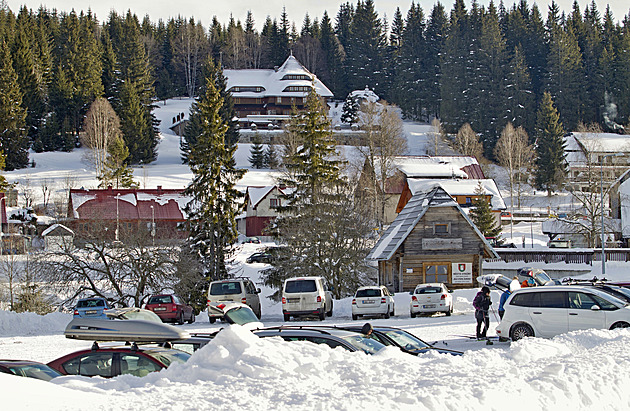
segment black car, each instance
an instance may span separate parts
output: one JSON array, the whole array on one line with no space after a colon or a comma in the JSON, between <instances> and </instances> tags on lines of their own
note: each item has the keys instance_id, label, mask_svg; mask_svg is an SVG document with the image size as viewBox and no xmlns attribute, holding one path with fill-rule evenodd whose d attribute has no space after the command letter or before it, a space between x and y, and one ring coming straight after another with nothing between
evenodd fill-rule
<instances>
[{"instance_id":1,"label":"black car","mask_svg":"<svg viewBox=\"0 0 630 411\"><path fill-rule=\"evenodd\" d=\"M463 352L447 349L438 348L429 344L412 334L404 330L393 327L383 326L372 327L371 338L375 339L384 345L391 346L397 346L403 351L411 354L416 355L433 351L444 354L458 355L463 355ZM364 327L355 326L339 327L344 329L361 333Z\"/></svg>"},{"instance_id":2,"label":"black car","mask_svg":"<svg viewBox=\"0 0 630 411\"><path fill-rule=\"evenodd\" d=\"M249 256L246 260L247 263L252 263L256 262L261 263L270 263L272 259L272 255L268 252L258 252Z\"/></svg>"},{"instance_id":3,"label":"black car","mask_svg":"<svg viewBox=\"0 0 630 411\"><path fill-rule=\"evenodd\" d=\"M630 303L630 289L626 287L617 284L609 283L605 279L599 280L596 277L590 280L581 280L569 278L562 281L562 284L567 285L572 285L591 286L612 295L617 298L627 303Z\"/></svg>"}]
</instances>

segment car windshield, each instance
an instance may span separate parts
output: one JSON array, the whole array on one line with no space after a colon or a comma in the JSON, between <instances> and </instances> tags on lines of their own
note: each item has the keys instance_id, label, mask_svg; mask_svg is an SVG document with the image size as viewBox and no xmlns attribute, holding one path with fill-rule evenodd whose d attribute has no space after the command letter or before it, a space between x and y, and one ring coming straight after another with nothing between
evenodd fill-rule
<instances>
[{"instance_id":1,"label":"car windshield","mask_svg":"<svg viewBox=\"0 0 630 411\"><path fill-rule=\"evenodd\" d=\"M100 299L91 299L89 300L79 300L77 303L77 308L81 308L100 307L104 307L104 300Z\"/></svg>"},{"instance_id":2,"label":"car windshield","mask_svg":"<svg viewBox=\"0 0 630 411\"><path fill-rule=\"evenodd\" d=\"M381 295L381 290L379 289L365 289L361 290L357 290L356 295L356 297L380 297Z\"/></svg>"},{"instance_id":3,"label":"car windshield","mask_svg":"<svg viewBox=\"0 0 630 411\"><path fill-rule=\"evenodd\" d=\"M285 292L288 293L313 292L317 291L317 289L315 280L292 280L286 282L285 288Z\"/></svg>"},{"instance_id":4,"label":"car windshield","mask_svg":"<svg viewBox=\"0 0 630 411\"><path fill-rule=\"evenodd\" d=\"M424 288L420 288L416 289L415 294L424 294L441 293L441 291L442 291L440 287L422 287Z\"/></svg>"},{"instance_id":5,"label":"car windshield","mask_svg":"<svg viewBox=\"0 0 630 411\"><path fill-rule=\"evenodd\" d=\"M254 322L259 322L259 320L256 316L254 312L248 307L237 307L227 311L224 316L230 324L235 324L242 325Z\"/></svg>"},{"instance_id":6,"label":"car windshield","mask_svg":"<svg viewBox=\"0 0 630 411\"><path fill-rule=\"evenodd\" d=\"M388 330L382 332L390 338L399 346L407 350L421 350L431 347L420 339L413 335L403 330Z\"/></svg>"},{"instance_id":7,"label":"car windshield","mask_svg":"<svg viewBox=\"0 0 630 411\"><path fill-rule=\"evenodd\" d=\"M241 287L240 282L225 282L221 283L212 283L210 290L210 295L222 295L241 294Z\"/></svg>"},{"instance_id":8,"label":"car windshield","mask_svg":"<svg viewBox=\"0 0 630 411\"><path fill-rule=\"evenodd\" d=\"M166 304L171 303L171 296L165 295L167 296L154 296L150 298L147 304Z\"/></svg>"},{"instance_id":9,"label":"car windshield","mask_svg":"<svg viewBox=\"0 0 630 411\"><path fill-rule=\"evenodd\" d=\"M539 272L534 275L536 280L539 284L543 285L553 280L544 272Z\"/></svg>"},{"instance_id":10,"label":"car windshield","mask_svg":"<svg viewBox=\"0 0 630 411\"><path fill-rule=\"evenodd\" d=\"M628 289L623 287L610 286L609 285L610 291L613 295L621 300L625 300L626 303L630 301L630 289ZM604 292L608 290L604 288Z\"/></svg>"},{"instance_id":11,"label":"car windshield","mask_svg":"<svg viewBox=\"0 0 630 411\"><path fill-rule=\"evenodd\" d=\"M354 335L348 335L341 338L348 342L358 350L360 350L368 354L375 354L386 346L374 339L365 336L360 334L356 334Z\"/></svg>"},{"instance_id":12,"label":"car windshield","mask_svg":"<svg viewBox=\"0 0 630 411\"><path fill-rule=\"evenodd\" d=\"M34 378L46 381L50 381L52 379L61 375L60 373L43 364L23 364L19 365L7 365L7 368L15 375L27 377Z\"/></svg>"},{"instance_id":13,"label":"car windshield","mask_svg":"<svg viewBox=\"0 0 630 411\"><path fill-rule=\"evenodd\" d=\"M190 358L191 354L182 351L176 350L153 350L151 351L143 351L148 355L161 362L167 367L174 363L184 363Z\"/></svg>"}]
</instances>

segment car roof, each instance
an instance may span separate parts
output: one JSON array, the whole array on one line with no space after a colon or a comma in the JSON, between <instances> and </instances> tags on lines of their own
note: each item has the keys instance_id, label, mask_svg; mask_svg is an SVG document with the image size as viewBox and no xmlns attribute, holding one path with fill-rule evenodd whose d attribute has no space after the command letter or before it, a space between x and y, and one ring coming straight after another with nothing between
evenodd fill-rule
<instances>
[{"instance_id":1,"label":"car roof","mask_svg":"<svg viewBox=\"0 0 630 411\"><path fill-rule=\"evenodd\" d=\"M360 287L356 290L371 289L381 289L385 287L383 286L363 286L361 287Z\"/></svg>"},{"instance_id":2,"label":"car roof","mask_svg":"<svg viewBox=\"0 0 630 411\"><path fill-rule=\"evenodd\" d=\"M323 279L323 277L319 276L306 276L302 277L294 277L286 279L285 282L289 281L298 280L308 280Z\"/></svg>"},{"instance_id":3,"label":"car roof","mask_svg":"<svg viewBox=\"0 0 630 411\"><path fill-rule=\"evenodd\" d=\"M417 288L432 287L440 287L444 285L443 283L425 283L421 284L419 284L415 287Z\"/></svg>"},{"instance_id":4,"label":"car roof","mask_svg":"<svg viewBox=\"0 0 630 411\"><path fill-rule=\"evenodd\" d=\"M308 336L316 335L320 336L325 335L330 335L338 337L344 337L350 335L361 334L354 331L344 329L331 326L304 326L300 325L296 326L288 326L285 325L277 327L270 327L254 330L255 333L264 332L279 332L279 335L285 334L287 335L291 334L296 335L310 335Z\"/></svg>"},{"instance_id":5,"label":"car roof","mask_svg":"<svg viewBox=\"0 0 630 411\"><path fill-rule=\"evenodd\" d=\"M15 365L34 365L32 364L41 365L45 365L42 363L37 361L29 360L8 359L0 359L0 365L10 365L8 364Z\"/></svg>"}]
</instances>

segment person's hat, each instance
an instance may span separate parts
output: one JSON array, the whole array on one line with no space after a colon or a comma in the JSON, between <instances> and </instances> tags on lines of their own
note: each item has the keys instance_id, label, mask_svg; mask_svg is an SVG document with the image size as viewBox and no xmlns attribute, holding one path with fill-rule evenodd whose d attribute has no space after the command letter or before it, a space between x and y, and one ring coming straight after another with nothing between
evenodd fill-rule
<instances>
[{"instance_id":1,"label":"person's hat","mask_svg":"<svg viewBox=\"0 0 630 411\"><path fill-rule=\"evenodd\" d=\"M482 289L481 289L484 294L487 293L491 292L490 291L490 290L487 286L483 286Z\"/></svg>"}]
</instances>

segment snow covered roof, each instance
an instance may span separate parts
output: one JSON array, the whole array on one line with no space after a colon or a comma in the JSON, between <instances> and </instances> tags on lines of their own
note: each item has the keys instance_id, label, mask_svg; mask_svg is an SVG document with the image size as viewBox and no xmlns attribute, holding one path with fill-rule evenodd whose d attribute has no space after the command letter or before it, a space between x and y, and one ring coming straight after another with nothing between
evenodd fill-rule
<instances>
[{"instance_id":1,"label":"snow covered roof","mask_svg":"<svg viewBox=\"0 0 630 411\"><path fill-rule=\"evenodd\" d=\"M491 208L494 210L502 210L506 208L505 203L495 182L493 179L408 179L407 183L411 192L412 196L422 193L429 192L438 186L444 189L450 196L473 196L480 181L486 194L491 196Z\"/></svg>"},{"instance_id":2,"label":"snow covered roof","mask_svg":"<svg viewBox=\"0 0 630 411\"><path fill-rule=\"evenodd\" d=\"M365 101L373 103L377 102L380 98L375 92L371 90L370 90L367 85L364 90L356 90L351 92L350 94L352 97L356 97L361 101Z\"/></svg>"},{"instance_id":3,"label":"snow covered roof","mask_svg":"<svg viewBox=\"0 0 630 411\"><path fill-rule=\"evenodd\" d=\"M61 224L55 223L42 232L42 236L44 237L50 235L56 231L58 235L66 235L70 236L74 235L74 232L69 228Z\"/></svg>"},{"instance_id":4,"label":"snow covered roof","mask_svg":"<svg viewBox=\"0 0 630 411\"><path fill-rule=\"evenodd\" d=\"M438 156L434 157L428 156L398 156L393 159L393 164L409 178L470 178L475 176L469 176L463 168L473 165L479 166L476 158L467 156Z\"/></svg>"},{"instance_id":5,"label":"snow covered roof","mask_svg":"<svg viewBox=\"0 0 630 411\"><path fill-rule=\"evenodd\" d=\"M296 97L302 97L308 94L304 91L289 91L288 87L314 87L317 94L323 97L333 97L333 93L313 74L308 71L293 55L290 55L284 63L279 67L277 71L273 69L228 69L223 71L227 79L227 89L231 92L234 97L253 98L263 98L271 96Z\"/></svg>"},{"instance_id":6,"label":"snow covered roof","mask_svg":"<svg viewBox=\"0 0 630 411\"><path fill-rule=\"evenodd\" d=\"M573 134L574 138L583 144L588 147L588 140L596 140L597 144L595 149L593 151L605 153L630 152L630 140L629 136L612 133L587 133L575 132Z\"/></svg>"},{"instance_id":7,"label":"snow covered roof","mask_svg":"<svg viewBox=\"0 0 630 411\"><path fill-rule=\"evenodd\" d=\"M248 200L248 206L250 202L254 209L264 197L265 198L276 186L270 186L260 187L248 186L247 189L246 196Z\"/></svg>"},{"instance_id":8,"label":"snow covered roof","mask_svg":"<svg viewBox=\"0 0 630 411\"><path fill-rule=\"evenodd\" d=\"M96 190L74 189L70 190L69 216L78 219L91 219L110 220L118 218L122 220L167 220L182 221L186 219L184 208L191 198L183 195L183 190L177 189L163 189L159 187L155 189L110 189Z\"/></svg>"},{"instance_id":9,"label":"snow covered roof","mask_svg":"<svg viewBox=\"0 0 630 411\"><path fill-rule=\"evenodd\" d=\"M488 250L495 258L499 258L495 251L475 225L461 208L445 190L438 185L433 187L430 191L418 193L411 198L407 204L388 228L367 256L367 260L376 260L385 261L390 260L430 207L440 207L447 206L456 208L475 231Z\"/></svg>"}]
</instances>

